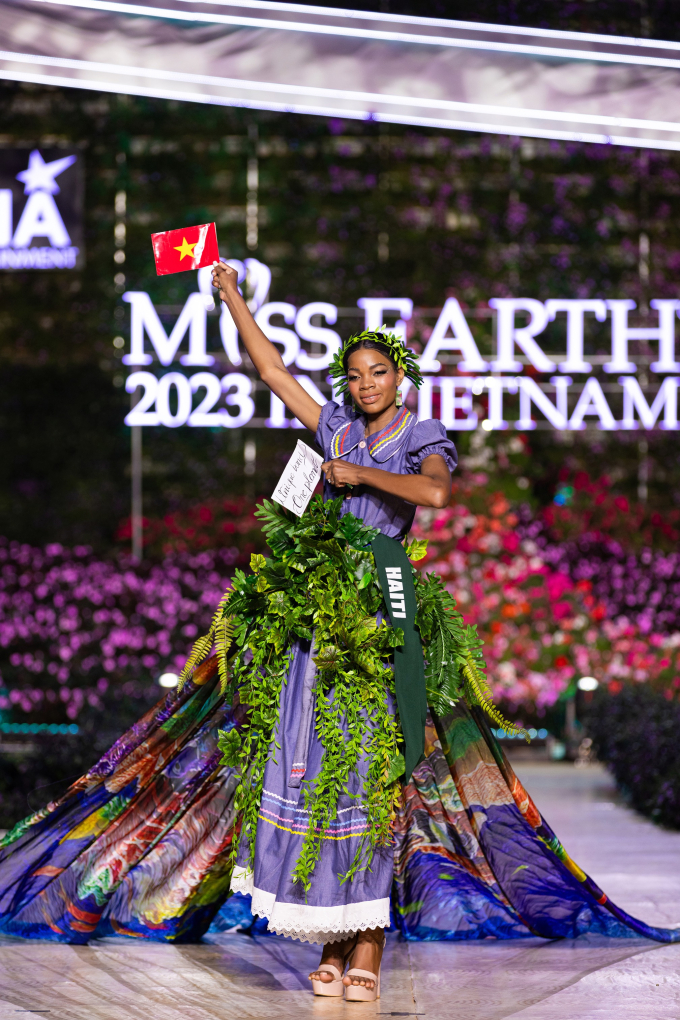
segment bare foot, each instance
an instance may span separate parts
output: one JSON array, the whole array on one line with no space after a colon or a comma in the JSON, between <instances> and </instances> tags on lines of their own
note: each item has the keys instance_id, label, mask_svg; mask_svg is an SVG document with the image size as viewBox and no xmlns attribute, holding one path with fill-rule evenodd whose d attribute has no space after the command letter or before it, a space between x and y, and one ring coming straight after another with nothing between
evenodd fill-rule
<instances>
[{"instance_id":1,"label":"bare foot","mask_svg":"<svg viewBox=\"0 0 680 1020\"><path fill-rule=\"evenodd\" d=\"M345 968L346 961L355 946L356 936L352 937L344 941L325 944L323 949L319 967L328 964L334 966L342 974ZM317 969L309 974L309 980L318 980L324 983L329 983L335 979L331 973Z\"/></svg>"},{"instance_id":2,"label":"bare foot","mask_svg":"<svg viewBox=\"0 0 680 1020\"><path fill-rule=\"evenodd\" d=\"M350 969L355 968L370 972L378 976L383 950L384 936L384 929L376 928L357 932L356 943L350 959ZM344 986L357 985L365 986L368 990L372 990L376 984L375 980L357 976L350 977L346 974L343 978Z\"/></svg>"}]
</instances>

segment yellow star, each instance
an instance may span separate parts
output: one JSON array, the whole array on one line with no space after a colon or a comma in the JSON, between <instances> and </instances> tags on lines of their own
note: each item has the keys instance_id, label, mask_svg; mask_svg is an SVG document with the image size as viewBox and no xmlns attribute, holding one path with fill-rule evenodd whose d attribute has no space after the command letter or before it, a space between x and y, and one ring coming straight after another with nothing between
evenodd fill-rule
<instances>
[{"instance_id":1,"label":"yellow star","mask_svg":"<svg viewBox=\"0 0 680 1020\"><path fill-rule=\"evenodd\" d=\"M175 246L174 249L180 252L180 262L185 256L194 257L194 249L198 241L193 244L188 243L184 236L181 246Z\"/></svg>"}]
</instances>

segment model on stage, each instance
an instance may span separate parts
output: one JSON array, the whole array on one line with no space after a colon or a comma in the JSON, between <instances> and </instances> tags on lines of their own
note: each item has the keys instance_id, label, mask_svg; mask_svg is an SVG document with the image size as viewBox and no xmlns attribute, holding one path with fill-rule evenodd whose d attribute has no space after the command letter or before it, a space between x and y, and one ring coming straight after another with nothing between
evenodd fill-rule
<instances>
[{"instance_id":1,"label":"model on stage","mask_svg":"<svg viewBox=\"0 0 680 1020\"><path fill-rule=\"evenodd\" d=\"M665 942L680 941L680 931L653 928L619 910L569 857L515 776L488 726L488 718L500 720L486 687L479 638L464 623L437 577L417 574L408 563L419 551L403 544L417 506L444 507L449 499L456 452L440 422L422 421L400 404L399 388L405 377L420 385L416 356L391 334L365 332L347 340L331 367L338 392L347 392L347 402L318 405L287 371L276 348L257 327L237 287L237 273L220 263L213 274L259 376L315 436L325 458L324 500L314 499L300 519L267 501L259 511L272 555L252 557L250 575L239 571L217 610L211 632L197 642L178 689L168 694L59 800L14 827L0 848L0 932L27 937L80 943L110 933L167 941L197 941L219 912L234 923L258 914L276 934L323 945L319 966L310 976L314 993L363 1000L377 997L385 927L392 925L408 940L576 937L586 931L625 938L637 934Z\"/></svg>"}]
</instances>

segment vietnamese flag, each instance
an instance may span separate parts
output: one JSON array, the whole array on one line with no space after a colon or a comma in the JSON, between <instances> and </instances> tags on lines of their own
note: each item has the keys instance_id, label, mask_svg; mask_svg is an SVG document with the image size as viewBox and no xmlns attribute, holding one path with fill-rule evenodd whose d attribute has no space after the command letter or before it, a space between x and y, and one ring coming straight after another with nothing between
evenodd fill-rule
<instances>
[{"instance_id":1,"label":"vietnamese flag","mask_svg":"<svg viewBox=\"0 0 680 1020\"><path fill-rule=\"evenodd\" d=\"M152 234L151 237L157 275L163 275L199 269L219 261L215 222L206 224Z\"/></svg>"}]
</instances>

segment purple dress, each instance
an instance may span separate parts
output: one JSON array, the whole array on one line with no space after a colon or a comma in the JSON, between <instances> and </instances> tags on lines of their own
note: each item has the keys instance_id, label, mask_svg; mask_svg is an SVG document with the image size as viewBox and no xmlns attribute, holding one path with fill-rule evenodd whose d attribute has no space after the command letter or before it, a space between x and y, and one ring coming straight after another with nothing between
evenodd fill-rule
<instances>
[{"instance_id":1,"label":"purple dress","mask_svg":"<svg viewBox=\"0 0 680 1020\"><path fill-rule=\"evenodd\" d=\"M341 940L357 930L389 926L394 851L392 847L377 849L370 869L359 873L352 881L341 883L339 878L350 868L360 837L366 830L366 813L360 796L344 795L339 799L337 821L325 832L321 855L307 892L291 879L308 824L300 781L314 779L320 770L323 749L314 729L314 665L309 642L296 646L287 682L282 691L277 739L282 749L267 765L257 831L255 869L248 874L242 863L234 872L231 889L252 895L252 912L268 919L269 930L305 941L322 943ZM440 421L419 421L413 413L403 407L383 430L366 438L364 417L331 401L322 408L316 439L327 460L340 458L354 464L379 468L397 474L418 474L424 458L434 453L443 456L452 472L457 462L455 449ZM389 537L402 539L411 527L416 507L402 499L362 486L345 499L343 508ZM335 498L341 492L325 482L324 499ZM364 777L356 775L351 794L360 794Z\"/></svg>"}]
</instances>

